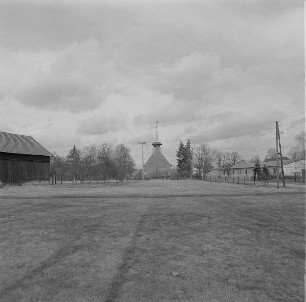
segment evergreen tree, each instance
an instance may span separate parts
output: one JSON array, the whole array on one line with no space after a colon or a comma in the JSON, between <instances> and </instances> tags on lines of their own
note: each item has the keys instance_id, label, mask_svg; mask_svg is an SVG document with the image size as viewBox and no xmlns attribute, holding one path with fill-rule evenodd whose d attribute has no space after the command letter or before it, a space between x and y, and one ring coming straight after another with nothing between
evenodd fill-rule
<instances>
[{"instance_id":1,"label":"evergreen tree","mask_svg":"<svg viewBox=\"0 0 306 302\"><path fill-rule=\"evenodd\" d=\"M182 141L180 141L179 147L177 153L176 152L177 162L178 174L181 175L184 169L184 145Z\"/></svg>"},{"instance_id":2,"label":"evergreen tree","mask_svg":"<svg viewBox=\"0 0 306 302\"><path fill-rule=\"evenodd\" d=\"M76 181L76 179L79 173L80 163L80 150L77 149L75 145L74 145L72 149L69 152L67 156L67 162L70 168L71 173L73 181L74 184Z\"/></svg>"},{"instance_id":3,"label":"evergreen tree","mask_svg":"<svg viewBox=\"0 0 306 302\"><path fill-rule=\"evenodd\" d=\"M187 178L192 176L192 154L191 143L190 139L188 139L185 146L186 165L185 167L186 171Z\"/></svg>"},{"instance_id":4,"label":"evergreen tree","mask_svg":"<svg viewBox=\"0 0 306 302\"><path fill-rule=\"evenodd\" d=\"M264 165L262 169L262 173L264 177L264 179L267 183L268 182L270 173L269 174L269 169Z\"/></svg>"},{"instance_id":5,"label":"evergreen tree","mask_svg":"<svg viewBox=\"0 0 306 302\"><path fill-rule=\"evenodd\" d=\"M177 152L176 154L177 158L177 162L178 174L182 177L191 177L192 169L192 156L191 143L189 138L184 146L183 141L180 141L179 147Z\"/></svg>"},{"instance_id":6,"label":"evergreen tree","mask_svg":"<svg viewBox=\"0 0 306 302\"><path fill-rule=\"evenodd\" d=\"M254 182L261 174L261 168L259 160L257 159L255 163L254 164L254 170L253 168L254 174Z\"/></svg>"},{"instance_id":7,"label":"evergreen tree","mask_svg":"<svg viewBox=\"0 0 306 302\"><path fill-rule=\"evenodd\" d=\"M263 175L268 176L269 176L269 169L264 165L262 169L262 171Z\"/></svg>"}]
</instances>

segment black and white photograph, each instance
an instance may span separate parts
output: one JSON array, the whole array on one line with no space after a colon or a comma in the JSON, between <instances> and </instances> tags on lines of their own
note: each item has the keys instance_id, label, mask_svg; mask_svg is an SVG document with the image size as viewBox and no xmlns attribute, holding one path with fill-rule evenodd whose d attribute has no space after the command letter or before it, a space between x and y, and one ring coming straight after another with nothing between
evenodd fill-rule
<instances>
[{"instance_id":1,"label":"black and white photograph","mask_svg":"<svg viewBox=\"0 0 306 302\"><path fill-rule=\"evenodd\" d=\"M11 302L305 302L305 21L306 11L303 0L0 0L0 302Z\"/></svg>"}]
</instances>

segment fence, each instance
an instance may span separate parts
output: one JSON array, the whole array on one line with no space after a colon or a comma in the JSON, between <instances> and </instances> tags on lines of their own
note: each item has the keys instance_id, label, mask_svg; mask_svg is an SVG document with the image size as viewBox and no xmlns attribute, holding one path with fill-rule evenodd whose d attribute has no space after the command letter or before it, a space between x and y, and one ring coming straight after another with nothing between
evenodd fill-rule
<instances>
[{"instance_id":1,"label":"fence","mask_svg":"<svg viewBox=\"0 0 306 302\"><path fill-rule=\"evenodd\" d=\"M234 184L253 185L258 185L269 186L269 184L275 184L277 180L275 176L263 176L263 175L253 178L255 177L250 175L244 176L232 176L219 175L215 176L206 176L203 181L213 182L230 183ZM288 183L294 183L292 182L299 183L305 183L305 177L304 177L285 176L285 182ZM284 180L280 177L279 182L280 180L280 183Z\"/></svg>"}]
</instances>

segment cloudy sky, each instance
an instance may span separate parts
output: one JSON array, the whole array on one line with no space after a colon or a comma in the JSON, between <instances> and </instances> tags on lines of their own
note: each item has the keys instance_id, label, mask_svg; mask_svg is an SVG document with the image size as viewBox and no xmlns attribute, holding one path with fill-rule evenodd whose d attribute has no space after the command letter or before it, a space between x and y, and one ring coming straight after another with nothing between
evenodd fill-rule
<instances>
[{"instance_id":1,"label":"cloudy sky","mask_svg":"<svg viewBox=\"0 0 306 302\"><path fill-rule=\"evenodd\" d=\"M305 105L304 100L304 12L302 0L237 0L230 1L204 0L172 1L168 0L108 1L0 1L0 131L31 135L52 152L65 155L74 143L79 147L107 142L112 144L123 143L129 147L137 164L141 163L141 146L136 143L140 140L148 142L144 149L146 160L151 153L155 132L155 121L159 121L159 134L164 153L171 163L175 165L175 153L180 140L191 139L194 145L204 142L222 151L237 151L246 159L258 154L264 156L267 150L275 145L275 121L279 120L284 154L294 145L294 137L304 126Z\"/></svg>"}]
</instances>

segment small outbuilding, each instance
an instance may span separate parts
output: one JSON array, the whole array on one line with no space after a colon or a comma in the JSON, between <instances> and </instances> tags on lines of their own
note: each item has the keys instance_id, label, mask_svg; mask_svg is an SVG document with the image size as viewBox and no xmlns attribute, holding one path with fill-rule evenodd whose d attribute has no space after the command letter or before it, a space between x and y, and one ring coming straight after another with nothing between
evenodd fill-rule
<instances>
[{"instance_id":1,"label":"small outbuilding","mask_svg":"<svg viewBox=\"0 0 306 302\"><path fill-rule=\"evenodd\" d=\"M3 132L0 132L0 181L4 184L20 184L30 181L37 181L48 180L50 175L50 158L52 154L34 139L30 136L21 135Z\"/></svg>"}]
</instances>

